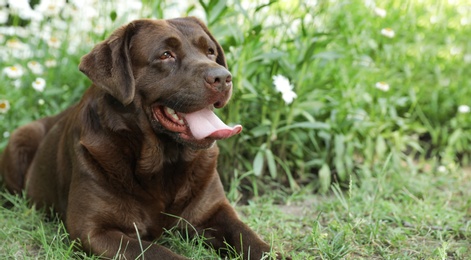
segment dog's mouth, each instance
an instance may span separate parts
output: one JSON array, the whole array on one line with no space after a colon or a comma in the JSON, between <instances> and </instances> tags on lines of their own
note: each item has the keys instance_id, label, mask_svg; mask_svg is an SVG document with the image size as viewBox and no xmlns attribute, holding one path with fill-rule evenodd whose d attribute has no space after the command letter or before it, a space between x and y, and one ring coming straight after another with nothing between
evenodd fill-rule
<instances>
[{"instance_id":1,"label":"dog's mouth","mask_svg":"<svg viewBox=\"0 0 471 260\"><path fill-rule=\"evenodd\" d=\"M238 125L231 127L225 124L210 108L206 108L189 113L184 113L178 112L168 107L158 105L153 107L153 114L155 119L166 129L171 132L178 133L181 138L187 141L217 140L221 139L225 139L235 135L242 131L242 126Z\"/></svg>"}]
</instances>

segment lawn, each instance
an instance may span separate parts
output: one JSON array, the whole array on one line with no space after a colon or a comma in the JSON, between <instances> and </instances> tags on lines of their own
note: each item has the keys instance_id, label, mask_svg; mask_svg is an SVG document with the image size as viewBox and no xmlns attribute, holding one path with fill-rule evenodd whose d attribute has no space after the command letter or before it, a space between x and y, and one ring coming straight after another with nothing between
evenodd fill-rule
<instances>
[{"instance_id":1,"label":"lawn","mask_svg":"<svg viewBox=\"0 0 471 260\"><path fill-rule=\"evenodd\" d=\"M234 82L233 100L218 113L226 122L241 123L245 130L238 136L219 142L221 150L219 169L229 198L244 220L277 250L298 259L468 259L471 254L471 84L468 79L471 74L471 7L467 0L387 0L263 1L223 0L189 1L184 4L178 1L98 1L94 0L72 1L33 1L33 7L24 5L27 1L18 0L0 4L0 151L5 147L11 133L16 127L41 117L57 113L78 100L90 82L77 68L80 58L118 26L138 17L167 18L185 15L194 15L204 20L224 48ZM45 218L44 212L29 207L25 198L0 193L0 259L89 259L83 253L76 251L60 221ZM205 248L203 238L186 238L186 234L170 230L160 241L175 251L194 259L219 259L215 253Z\"/></svg>"},{"instance_id":2,"label":"lawn","mask_svg":"<svg viewBox=\"0 0 471 260\"><path fill-rule=\"evenodd\" d=\"M259 197L251 199L246 205L234 204L243 220L280 251L300 260L309 259L468 259L471 254L471 169L452 169L445 171L436 171L426 162L400 166L392 165L390 161L370 172L368 178L352 181L348 189L343 191L334 185L331 191L324 194L313 194L309 186L295 192L285 192L275 189ZM61 223L56 220L45 221L43 213L31 209L23 199L2 193L1 203L9 201L16 207L0 209L0 259L93 259L80 252L74 251ZM203 239L191 239L180 233L169 231L159 242L164 243L175 251L194 259L218 259L217 255L205 248Z\"/></svg>"}]
</instances>

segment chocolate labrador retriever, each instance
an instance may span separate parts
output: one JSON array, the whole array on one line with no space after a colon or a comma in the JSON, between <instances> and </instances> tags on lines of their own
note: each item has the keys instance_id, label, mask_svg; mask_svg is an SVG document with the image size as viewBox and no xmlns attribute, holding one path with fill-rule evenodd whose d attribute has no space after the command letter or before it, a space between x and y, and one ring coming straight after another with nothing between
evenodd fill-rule
<instances>
[{"instance_id":1,"label":"chocolate labrador retriever","mask_svg":"<svg viewBox=\"0 0 471 260\"><path fill-rule=\"evenodd\" d=\"M30 201L40 207L52 207L61 216L72 239L79 239L84 250L98 256L134 259L142 255L147 259L187 259L154 242L165 230L174 227L178 222L177 216L184 219L194 227L195 233L203 234L214 248L225 248L228 243L247 259L259 259L271 249L248 226L241 222L226 198L216 169L218 150L215 141L233 136L241 131L241 125L229 127L215 115L213 109L225 106L232 93L232 79L221 47L202 22L195 18L180 18L168 20L137 20L118 29L107 39L82 58L79 68L93 83L83 96L80 102L56 116L44 118L19 128L13 134L1 158L0 171L9 192L18 193L25 189Z\"/></svg>"}]
</instances>

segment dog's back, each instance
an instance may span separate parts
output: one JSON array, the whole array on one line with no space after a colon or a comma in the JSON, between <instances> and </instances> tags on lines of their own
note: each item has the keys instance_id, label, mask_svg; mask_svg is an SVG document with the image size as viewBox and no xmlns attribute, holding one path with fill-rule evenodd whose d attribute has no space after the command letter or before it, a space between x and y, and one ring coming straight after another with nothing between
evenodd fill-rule
<instances>
[{"instance_id":1,"label":"dog's back","mask_svg":"<svg viewBox=\"0 0 471 260\"><path fill-rule=\"evenodd\" d=\"M67 110L57 115L50 117L46 117L18 128L12 133L8 144L0 157L0 175L8 191L12 193L20 193L25 187L25 178L38 149L42 141L54 124L64 116L69 110Z\"/></svg>"}]
</instances>

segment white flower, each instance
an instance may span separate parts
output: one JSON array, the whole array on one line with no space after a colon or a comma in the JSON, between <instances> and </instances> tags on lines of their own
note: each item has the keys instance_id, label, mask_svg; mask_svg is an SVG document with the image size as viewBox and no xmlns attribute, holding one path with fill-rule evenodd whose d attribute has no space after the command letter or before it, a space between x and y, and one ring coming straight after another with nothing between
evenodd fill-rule
<instances>
[{"instance_id":1,"label":"white flower","mask_svg":"<svg viewBox=\"0 0 471 260\"><path fill-rule=\"evenodd\" d=\"M12 10L17 11L24 9L31 9L30 5L28 0L8 0L8 5Z\"/></svg>"},{"instance_id":2,"label":"white flower","mask_svg":"<svg viewBox=\"0 0 471 260\"><path fill-rule=\"evenodd\" d=\"M122 1L116 5L116 7L118 15L123 15L127 13L132 13L136 11L138 11L142 9L142 2L139 0L125 0L127 1Z\"/></svg>"},{"instance_id":3,"label":"white flower","mask_svg":"<svg viewBox=\"0 0 471 260\"><path fill-rule=\"evenodd\" d=\"M40 92L44 91L44 90L46 86L46 82L43 78L39 78L39 77L32 83L32 87L36 90Z\"/></svg>"},{"instance_id":4,"label":"white flower","mask_svg":"<svg viewBox=\"0 0 471 260\"><path fill-rule=\"evenodd\" d=\"M65 6L66 2L65 0L41 0L39 4L35 7L36 11L40 12L46 16L57 16L61 11L64 6Z\"/></svg>"},{"instance_id":5,"label":"white flower","mask_svg":"<svg viewBox=\"0 0 471 260\"><path fill-rule=\"evenodd\" d=\"M0 8L0 24L4 24L7 23L8 20L9 14L6 9L2 8Z\"/></svg>"},{"instance_id":6,"label":"white flower","mask_svg":"<svg viewBox=\"0 0 471 260\"><path fill-rule=\"evenodd\" d=\"M19 12L19 16L23 19L28 20L39 21L39 22L43 20L44 18L44 16L40 12L30 9L23 9Z\"/></svg>"},{"instance_id":7,"label":"white flower","mask_svg":"<svg viewBox=\"0 0 471 260\"><path fill-rule=\"evenodd\" d=\"M98 35L99 35L104 33L106 28L103 25L99 24L97 26L96 24L93 28L93 32Z\"/></svg>"},{"instance_id":8,"label":"white flower","mask_svg":"<svg viewBox=\"0 0 471 260\"><path fill-rule=\"evenodd\" d=\"M39 99L38 101L38 105L43 106L45 104L45 100L43 99Z\"/></svg>"},{"instance_id":9,"label":"white flower","mask_svg":"<svg viewBox=\"0 0 471 260\"><path fill-rule=\"evenodd\" d=\"M389 91L390 87L389 84L388 84L385 82L377 82L375 85L376 88L385 92Z\"/></svg>"},{"instance_id":10,"label":"white flower","mask_svg":"<svg viewBox=\"0 0 471 260\"><path fill-rule=\"evenodd\" d=\"M471 112L471 108L467 105L460 105L458 108L458 112L463 114Z\"/></svg>"},{"instance_id":11,"label":"white flower","mask_svg":"<svg viewBox=\"0 0 471 260\"><path fill-rule=\"evenodd\" d=\"M393 29L389 28L384 28L381 30L381 34L386 37L391 38L395 37L395 33Z\"/></svg>"},{"instance_id":12,"label":"white flower","mask_svg":"<svg viewBox=\"0 0 471 260\"><path fill-rule=\"evenodd\" d=\"M126 20L134 19L138 17L139 17L138 14L142 8L143 5L141 0L122 0L117 3L116 2L115 9L117 13L117 17L126 18Z\"/></svg>"},{"instance_id":13,"label":"white flower","mask_svg":"<svg viewBox=\"0 0 471 260\"><path fill-rule=\"evenodd\" d=\"M276 75L274 76L273 77L273 84L274 84L277 91L281 93L288 91L291 91L293 88L293 86L292 86L287 78L281 75Z\"/></svg>"},{"instance_id":14,"label":"white flower","mask_svg":"<svg viewBox=\"0 0 471 260\"><path fill-rule=\"evenodd\" d=\"M6 46L10 49L22 50L26 48L26 44L25 44L16 38L13 38L8 40L7 39Z\"/></svg>"},{"instance_id":15,"label":"white flower","mask_svg":"<svg viewBox=\"0 0 471 260\"><path fill-rule=\"evenodd\" d=\"M293 91L288 91L283 93L282 92L282 97L286 104L291 104L293 101L297 96L297 94Z\"/></svg>"},{"instance_id":16,"label":"white flower","mask_svg":"<svg viewBox=\"0 0 471 260\"><path fill-rule=\"evenodd\" d=\"M446 173L447 172L447 168L445 167L446 166L440 165L437 169L438 172L442 173Z\"/></svg>"},{"instance_id":17,"label":"white flower","mask_svg":"<svg viewBox=\"0 0 471 260\"><path fill-rule=\"evenodd\" d=\"M38 20L38 21L42 20L42 15L32 9L28 0L8 0L8 5L10 9L13 14L17 14L20 18L27 20Z\"/></svg>"},{"instance_id":18,"label":"white flower","mask_svg":"<svg viewBox=\"0 0 471 260\"><path fill-rule=\"evenodd\" d=\"M277 75L273 76L273 83L275 86L276 90L282 94L282 97L286 104L289 104L293 102L293 101L297 96L297 95L293 90L293 86L286 77L285 77L281 75Z\"/></svg>"},{"instance_id":19,"label":"white flower","mask_svg":"<svg viewBox=\"0 0 471 260\"><path fill-rule=\"evenodd\" d=\"M10 137L10 132L6 131L3 133L3 137L6 138Z\"/></svg>"},{"instance_id":20,"label":"white flower","mask_svg":"<svg viewBox=\"0 0 471 260\"><path fill-rule=\"evenodd\" d=\"M0 100L0 113L5 113L10 109L10 105L8 100Z\"/></svg>"},{"instance_id":21,"label":"white flower","mask_svg":"<svg viewBox=\"0 0 471 260\"><path fill-rule=\"evenodd\" d=\"M60 40L56 37L53 36L49 38L47 42L48 46L52 48L56 48L56 49L60 48L61 44Z\"/></svg>"},{"instance_id":22,"label":"white flower","mask_svg":"<svg viewBox=\"0 0 471 260\"><path fill-rule=\"evenodd\" d=\"M87 3L88 0L69 0L69 4L64 7L61 16L65 16L63 17L68 18L82 17L74 24L74 28L78 23L80 28L81 28L80 24L87 23L85 24L90 24L94 21L101 23L98 19L92 19L100 17L100 13L96 10L101 8L93 3Z\"/></svg>"},{"instance_id":23,"label":"white flower","mask_svg":"<svg viewBox=\"0 0 471 260\"><path fill-rule=\"evenodd\" d=\"M8 77L12 79L16 79L22 77L24 73L23 68L19 65L13 65L15 66L6 67L3 71L7 76Z\"/></svg>"},{"instance_id":24,"label":"white flower","mask_svg":"<svg viewBox=\"0 0 471 260\"><path fill-rule=\"evenodd\" d=\"M383 18L387 15L387 11L384 9L376 7L375 9L374 7L374 11L376 15Z\"/></svg>"},{"instance_id":25,"label":"white flower","mask_svg":"<svg viewBox=\"0 0 471 260\"><path fill-rule=\"evenodd\" d=\"M34 74L39 75L43 73L43 66L39 63L36 61L31 61L27 63L28 68L34 73Z\"/></svg>"},{"instance_id":26,"label":"white flower","mask_svg":"<svg viewBox=\"0 0 471 260\"><path fill-rule=\"evenodd\" d=\"M54 67L58 66L57 65L57 61L53 59L50 59L45 61L45 66L49 68Z\"/></svg>"}]
</instances>

